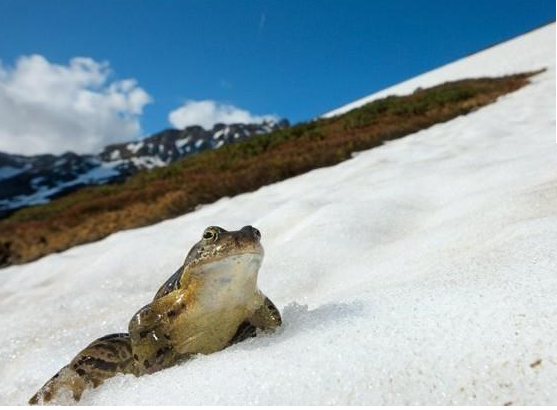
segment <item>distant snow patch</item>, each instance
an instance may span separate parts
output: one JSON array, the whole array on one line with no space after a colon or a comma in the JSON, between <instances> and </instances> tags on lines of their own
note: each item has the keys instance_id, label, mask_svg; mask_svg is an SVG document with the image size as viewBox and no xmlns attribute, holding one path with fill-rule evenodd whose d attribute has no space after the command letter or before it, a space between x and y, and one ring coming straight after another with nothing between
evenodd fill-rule
<instances>
[{"instance_id":1,"label":"distant snow patch","mask_svg":"<svg viewBox=\"0 0 557 410\"><path fill-rule=\"evenodd\" d=\"M10 178L20 173L25 171L26 168L17 168L9 166L3 166L5 167L0 167L0 180Z\"/></svg>"}]
</instances>

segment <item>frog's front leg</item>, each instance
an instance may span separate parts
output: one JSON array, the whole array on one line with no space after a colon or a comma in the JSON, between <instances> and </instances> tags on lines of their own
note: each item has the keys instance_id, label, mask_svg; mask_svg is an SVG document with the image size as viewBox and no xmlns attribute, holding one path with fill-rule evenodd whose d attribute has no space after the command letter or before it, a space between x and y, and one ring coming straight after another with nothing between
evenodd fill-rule
<instances>
[{"instance_id":1,"label":"frog's front leg","mask_svg":"<svg viewBox=\"0 0 557 410\"><path fill-rule=\"evenodd\" d=\"M136 375L149 374L170 366L176 363L176 357L168 328L168 323L165 312L154 302L145 306L134 315L129 324L129 331L132 349L133 359L135 363Z\"/></svg>"},{"instance_id":2,"label":"frog's front leg","mask_svg":"<svg viewBox=\"0 0 557 410\"><path fill-rule=\"evenodd\" d=\"M250 324L251 324L257 328L266 331L271 331L281 326L282 320L280 313L278 309L268 297L263 294L260 294L264 300L262 305L260 306L249 320Z\"/></svg>"},{"instance_id":3,"label":"frog's front leg","mask_svg":"<svg viewBox=\"0 0 557 410\"><path fill-rule=\"evenodd\" d=\"M281 326L282 322L280 312L269 298L262 294L261 295L263 301L262 305L255 311L253 315L241 323L236 333L229 343L231 345L242 341L248 338L256 336L257 329L265 331L272 331Z\"/></svg>"}]
</instances>

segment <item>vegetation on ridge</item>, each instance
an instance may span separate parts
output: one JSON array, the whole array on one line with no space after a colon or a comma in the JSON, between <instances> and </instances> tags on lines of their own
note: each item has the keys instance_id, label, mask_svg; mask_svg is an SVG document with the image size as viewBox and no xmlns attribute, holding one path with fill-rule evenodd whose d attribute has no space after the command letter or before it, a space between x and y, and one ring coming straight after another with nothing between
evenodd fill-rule
<instances>
[{"instance_id":1,"label":"vegetation on ridge","mask_svg":"<svg viewBox=\"0 0 557 410\"><path fill-rule=\"evenodd\" d=\"M372 148L386 141L396 139L467 113L493 102L500 96L518 89L528 83L528 78L537 73L524 73L505 77L470 79L452 82L425 89L419 89L407 96L391 96L377 100L337 117L312 121L226 145L218 149L195 154L163 168L139 173L122 183L82 189L46 204L23 209L0 221L0 266L30 261L53 252L61 251L76 245L97 240L117 231L152 224L193 210L198 205L212 202L224 196L232 196L321 167L333 165L350 158L353 152Z\"/></svg>"}]
</instances>

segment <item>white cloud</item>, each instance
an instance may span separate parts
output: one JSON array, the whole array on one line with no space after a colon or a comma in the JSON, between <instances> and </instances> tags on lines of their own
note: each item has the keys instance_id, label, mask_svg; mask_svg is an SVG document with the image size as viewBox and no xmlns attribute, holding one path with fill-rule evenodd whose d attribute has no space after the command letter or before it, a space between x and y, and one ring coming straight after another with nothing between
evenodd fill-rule
<instances>
[{"instance_id":1,"label":"white cloud","mask_svg":"<svg viewBox=\"0 0 557 410\"><path fill-rule=\"evenodd\" d=\"M68 66L51 63L41 55L21 56L13 68L5 67L0 60L0 151L27 154L50 153L61 153L69 150L81 153L96 153L106 144L125 141L138 136L140 132L139 118L145 105L151 102L151 97L132 79L110 81L111 70L108 63L99 63L90 58L78 57L70 59Z\"/></svg>"},{"instance_id":2,"label":"white cloud","mask_svg":"<svg viewBox=\"0 0 557 410\"><path fill-rule=\"evenodd\" d=\"M207 129L211 129L215 123L221 123L229 124L233 123L260 123L267 120L277 120L277 116L273 115L264 115L260 116L251 114L249 111L238 108L232 105L224 104L211 100L206 100L196 101L190 100L185 102L182 106L170 112L168 119L171 124L176 128L181 129L187 126L194 125L199 125Z\"/></svg>"}]
</instances>

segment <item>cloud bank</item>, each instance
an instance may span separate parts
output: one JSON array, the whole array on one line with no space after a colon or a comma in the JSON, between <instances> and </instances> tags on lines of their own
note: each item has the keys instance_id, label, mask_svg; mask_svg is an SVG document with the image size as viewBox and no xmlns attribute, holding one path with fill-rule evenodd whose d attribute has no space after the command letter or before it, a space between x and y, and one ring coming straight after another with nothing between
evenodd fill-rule
<instances>
[{"instance_id":1,"label":"cloud bank","mask_svg":"<svg viewBox=\"0 0 557 410\"><path fill-rule=\"evenodd\" d=\"M249 111L238 108L232 105L224 104L211 100L204 100L196 101L190 100L185 102L182 106L170 112L168 119L172 126L179 129L192 125L199 125L206 129L211 129L215 123L223 123L227 124L234 123L260 123L264 121L275 120L279 118L275 115L264 115L260 116L251 114Z\"/></svg>"},{"instance_id":2,"label":"cloud bank","mask_svg":"<svg viewBox=\"0 0 557 410\"><path fill-rule=\"evenodd\" d=\"M25 154L61 153L69 150L80 153L93 153L99 151L106 144L123 141L138 136L140 132L139 118L145 105L151 102L151 97L132 79L110 81L111 70L108 63L99 63L90 58L80 57L72 58L67 66L51 63L41 55L21 56L13 68L5 67L0 60L0 151Z\"/></svg>"}]
</instances>

